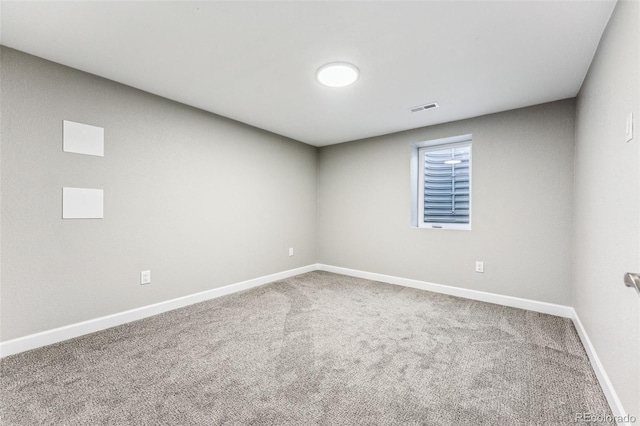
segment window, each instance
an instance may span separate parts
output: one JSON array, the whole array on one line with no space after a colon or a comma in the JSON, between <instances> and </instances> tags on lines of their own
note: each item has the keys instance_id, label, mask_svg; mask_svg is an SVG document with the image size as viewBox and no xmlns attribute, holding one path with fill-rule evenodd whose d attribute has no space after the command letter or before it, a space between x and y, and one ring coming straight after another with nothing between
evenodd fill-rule
<instances>
[{"instance_id":1,"label":"window","mask_svg":"<svg viewBox=\"0 0 640 426\"><path fill-rule=\"evenodd\" d=\"M463 136L419 143L412 146L412 209L412 226L429 228L471 230L471 135Z\"/></svg>"}]
</instances>

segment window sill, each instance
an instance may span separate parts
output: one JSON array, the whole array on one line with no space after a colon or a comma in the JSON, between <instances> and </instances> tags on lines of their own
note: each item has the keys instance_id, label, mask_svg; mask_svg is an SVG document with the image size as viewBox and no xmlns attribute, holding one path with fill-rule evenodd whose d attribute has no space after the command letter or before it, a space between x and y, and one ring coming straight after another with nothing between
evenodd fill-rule
<instances>
[{"instance_id":1,"label":"window sill","mask_svg":"<svg viewBox=\"0 0 640 426\"><path fill-rule=\"evenodd\" d=\"M412 226L412 228L423 229L448 230L469 231L472 229L470 224L421 224L417 226Z\"/></svg>"}]
</instances>

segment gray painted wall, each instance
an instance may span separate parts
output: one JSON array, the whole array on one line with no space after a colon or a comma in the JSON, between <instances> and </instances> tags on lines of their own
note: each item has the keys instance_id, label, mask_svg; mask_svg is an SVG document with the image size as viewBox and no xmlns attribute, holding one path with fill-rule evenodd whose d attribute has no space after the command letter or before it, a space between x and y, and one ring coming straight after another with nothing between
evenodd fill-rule
<instances>
[{"instance_id":1,"label":"gray painted wall","mask_svg":"<svg viewBox=\"0 0 640 426\"><path fill-rule=\"evenodd\" d=\"M621 272L640 269L640 201L629 194L640 194L640 177L632 171L640 161L638 145L640 76L638 49L640 4L621 0L616 9L575 106L573 99L323 148L315 148L69 68L2 47L1 51L1 235L0 340L10 339L316 262L575 306L627 410L640 418L640 305L630 289L621 286ZM473 231L418 230L410 227L409 159L411 143L473 133ZM106 127L106 157L98 158L62 153L61 144L63 119ZM61 220L61 186L105 188L105 220ZM627 112L635 111L636 140L628 144L619 142ZM139 270L152 269L152 285L139 286ZM474 260L485 260L485 274L473 272ZM286 255L290 245L297 249L294 258ZM574 123L576 133L574 202Z\"/></svg>"},{"instance_id":2,"label":"gray painted wall","mask_svg":"<svg viewBox=\"0 0 640 426\"><path fill-rule=\"evenodd\" d=\"M566 100L553 103L321 148L319 152L319 261L325 264L561 304L571 304L572 207L575 100ZM410 145L416 142L460 135L473 134L473 156L472 231L463 231L410 228ZM485 274L474 273L475 260L485 261Z\"/></svg>"},{"instance_id":3,"label":"gray painted wall","mask_svg":"<svg viewBox=\"0 0 640 426\"><path fill-rule=\"evenodd\" d=\"M1 225L1 337L2 341L314 263L316 259L316 148L10 49L2 48L1 103L2 122L1 145L2 218ZM105 188L105 216L103 220L61 220L62 186ZM62 152L62 123L64 119L105 127L105 158L99 158ZM139 272L148 269L152 270L152 285L139 286ZM295 256L288 257L288 247L295 247Z\"/></svg>"},{"instance_id":4,"label":"gray painted wall","mask_svg":"<svg viewBox=\"0 0 640 426\"><path fill-rule=\"evenodd\" d=\"M623 286L622 277L625 272L640 272L640 30L640 2L619 1L609 23L577 100L576 140L575 213L575 257L574 306L626 410L640 419L640 300L633 290ZM635 137L632 142L625 142L625 119L630 110L634 113Z\"/></svg>"}]
</instances>

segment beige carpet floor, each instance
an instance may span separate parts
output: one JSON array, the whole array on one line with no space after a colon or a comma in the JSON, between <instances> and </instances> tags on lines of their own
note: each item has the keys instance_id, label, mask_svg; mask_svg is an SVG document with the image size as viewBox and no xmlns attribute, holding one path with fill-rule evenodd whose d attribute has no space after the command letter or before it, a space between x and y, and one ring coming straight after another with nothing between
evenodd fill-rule
<instances>
[{"instance_id":1,"label":"beige carpet floor","mask_svg":"<svg viewBox=\"0 0 640 426\"><path fill-rule=\"evenodd\" d=\"M323 272L313 272L32 351L8 357L1 361L0 392L0 421L2 425L219 425L574 425L577 413L612 415L571 321L563 318Z\"/></svg>"}]
</instances>

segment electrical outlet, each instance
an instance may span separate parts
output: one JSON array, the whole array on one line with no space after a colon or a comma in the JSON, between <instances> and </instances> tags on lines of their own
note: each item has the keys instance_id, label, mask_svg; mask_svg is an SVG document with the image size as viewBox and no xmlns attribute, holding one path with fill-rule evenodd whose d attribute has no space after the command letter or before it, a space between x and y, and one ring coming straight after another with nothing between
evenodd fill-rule
<instances>
[{"instance_id":1,"label":"electrical outlet","mask_svg":"<svg viewBox=\"0 0 640 426\"><path fill-rule=\"evenodd\" d=\"M289 254L290 258L292 256L294 256L294 248L289 248Z\"/></svg>"},{"instance_id":2,"label":"electrical outlet","mask_svg":"<svg viewBox=\"0 0 640 426\"><path fill-rule=\"evenodd\" d=\"M142 285L151 283L151 271L149 270L145 271L141 271L140 276L140 284Z\"/></svg>"},{"instance_id":3,"label":"electrical outlet","mask_svg":"<svg viewBox=\"0 0 640 426\"><path fill-rule=\"evenodd\" d=\"M475 271L478 273L484 273L484 262L482 261L476 261L475 266Z\"/></svg>"}]
</instances>

